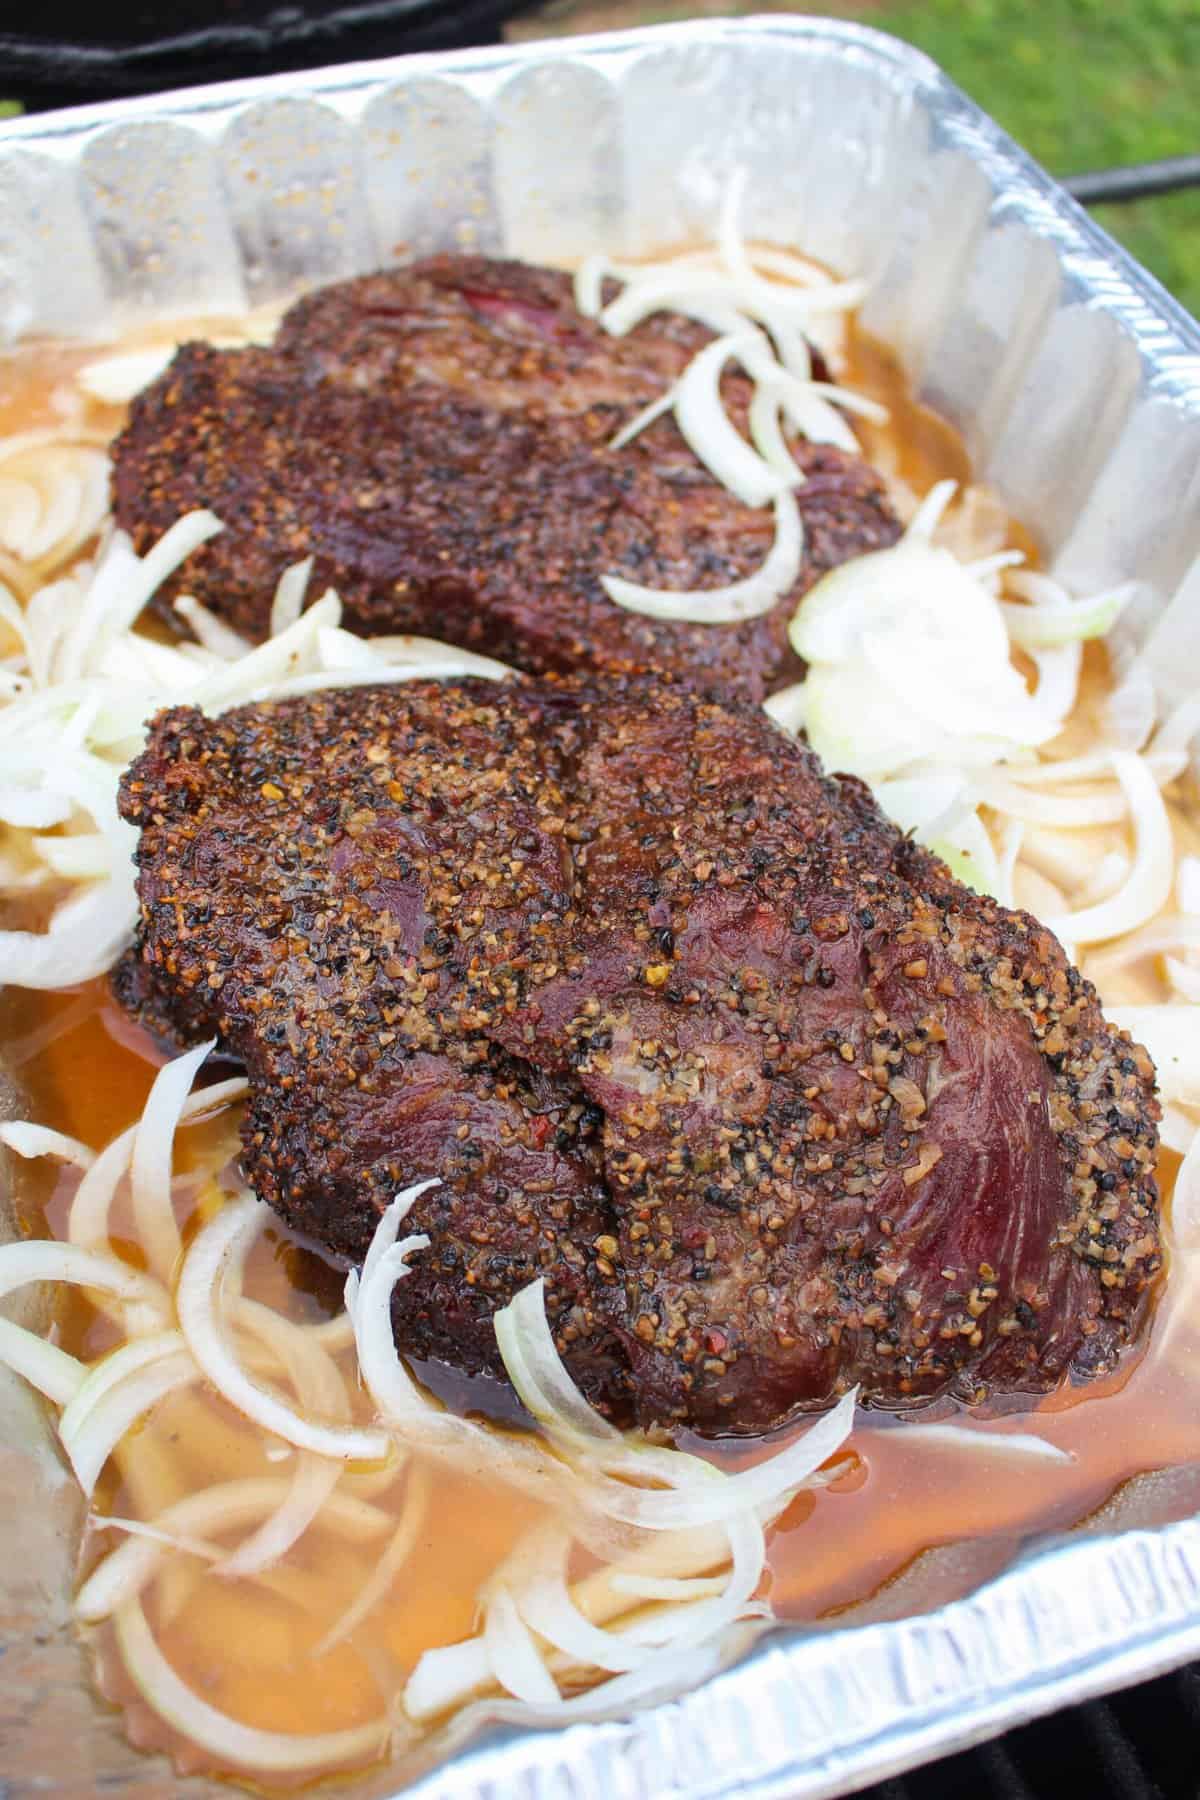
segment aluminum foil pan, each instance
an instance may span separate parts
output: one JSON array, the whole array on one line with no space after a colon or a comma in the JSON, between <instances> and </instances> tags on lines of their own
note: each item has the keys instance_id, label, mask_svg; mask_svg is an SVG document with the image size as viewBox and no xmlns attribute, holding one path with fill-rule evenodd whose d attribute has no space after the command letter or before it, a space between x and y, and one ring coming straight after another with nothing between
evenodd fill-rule
<instances>
[{"instance_id":1,"label":"aluminum foil pan","mask_svg":"<svg viewBox=\"0 0 1200 1800\"><path fill-rule=\"evenodd\" d=\"M1170 702L1196 683L1200 564L1200 329L979 110L918 53L857 25L777 16L331 69L35 118L0 129L0 339L47 332L103 337L158 312L225 312L437 247L468 247L554 261L599 248L630 255L711 235L723 187L735 167L749 171L749 229L871 278L867 325L896 348L923 395L961 429L979 471L1038 535L1049 563L1083 588L1139 577L1142 597L1123 617L1120 653L1141 647ZM776 1630L691 1695L631 1718L541 1733L494 1727L468 1745L443 1744L354 1790L381 1796L408 1779L422 1798L678 1796L833 1796L1071 1701L1159 1672L1200 1652L1200 1468L1141 1478L1084 1528L1055 1543L982 1540L928 1555L873 1600L817 1630ZM79 1510L37 1408L7 1381L0 1384L0 1716L6 1798L113 1790L142 1799L213 1792L130 1750L115 1718L91 1699L69 1623L70 1553Z\"/></svg>"}]
</instances>

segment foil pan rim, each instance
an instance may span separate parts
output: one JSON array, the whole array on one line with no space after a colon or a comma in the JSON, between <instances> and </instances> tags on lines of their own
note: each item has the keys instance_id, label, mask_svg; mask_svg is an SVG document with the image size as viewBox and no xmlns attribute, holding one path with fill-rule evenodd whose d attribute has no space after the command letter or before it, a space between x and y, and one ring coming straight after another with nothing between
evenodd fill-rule
<instances>
[{"instance_id":1,"label":"foil pan rim","mask_svg":"<svg viewBox=\"0 0 1200 1800\"><path fill-rule=\"evenodd\" d=\"M1200 1523L1185 1522L1039 1543L1033 1552L967 1596L918 1617L821 1629L781 1627L761 1638L747 1657L682 1697L619 1722L581 1723L552 1731L489 1729L407 1790L422 1800L523 1800L659 1796L668 1799L824 1800L1068 1704L1176 1666L1200 1652ZM662 45L738 46L767 39L804 40L891 70L928 109L940 145L963 152L994 186L992 219L1012 220L1052 243L1071 302L1108 314L1138 346L1143 389L1200 419L1200 327L927 57L879 31L852 22L757 15L523 45L395 57L105 103L0 124L0 154L34 150L65 157L110 127L148 120L202 121L280 95L334 100L416 77L449 76L487 85L519 70L548 63L617 68Z\"/></svg>"}]
</instances>

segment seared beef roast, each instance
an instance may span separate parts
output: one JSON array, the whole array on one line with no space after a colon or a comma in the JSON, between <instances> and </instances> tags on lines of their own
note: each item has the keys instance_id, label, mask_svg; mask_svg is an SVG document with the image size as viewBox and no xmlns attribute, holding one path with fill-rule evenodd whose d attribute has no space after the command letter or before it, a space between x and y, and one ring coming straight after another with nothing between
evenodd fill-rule
<instances>
[{"instance_id":1,"label":"seared beef roast","mask_svg":"<svg viewBox=\"0 0 1200 1800\"><path fill-rule=\"evenodd\" d=\"M662 682L575 682L356 689L249 707L212 721L189 709L164 713L122 787L122 813L140 827L140 939L117 975L118 993L158 1031L183 1045L214 1032L248 1068L252 1097L244 1131L246 1175L283 1216L350 1260L361 1259L380 1211L404 1183L439 1175L411 1217L433 1239L395 1295L396 1340L407 1351L499 1373L489 1316L535 1272L546 1274L556 1340L584 1389L616 1415L722 1432L762 1430L859 1382L866 1401L898 1407L936 1393L1047 1389L1068 1369L1083 1377L1108 1368L1141 1323L1160 1258L1154 1178L1157 1107L1149 1058L1104 1023L1095 994L1036 920L972 893L883 819L860 783L835 777L761 716Z\"/></svg>"},{"instance_id":2,"label":"seared beef roast","mask_svg":"<svg viewBox=\"0 0 1200 1800\"><path fill-rule=\"evenodd\" d=\"M607 448L615 432L677 377L710 334L680 317L659 316L618 340L575 311L568 277L518 264L450 255L317 291L288 312L272 349L221 350L190 344L135 405L115 451L115 517L142 553L187 509L211 507L227 528L190 556L156 601L169 618L173 596L189 591L253 639L265 635L273 585L288 564L315 554L312 594L336 587L350 628L366 634L417 632L483 651L532 671L658 669L757 698L798 672L785 632L797 598L829 566L895 541L900 529L873 470L827 445L796 446L807 480L797 493L807 535L803 570L794 591L763 619L718 628L650 620L615 607L599 584L604 572L665 588L714 587L752 572L771 549L773 513L746 508L710 479L667 417L618 452ZM744 420L750 385L731 371L724 387L733 415Z\"/></svg>"}]
</instances>

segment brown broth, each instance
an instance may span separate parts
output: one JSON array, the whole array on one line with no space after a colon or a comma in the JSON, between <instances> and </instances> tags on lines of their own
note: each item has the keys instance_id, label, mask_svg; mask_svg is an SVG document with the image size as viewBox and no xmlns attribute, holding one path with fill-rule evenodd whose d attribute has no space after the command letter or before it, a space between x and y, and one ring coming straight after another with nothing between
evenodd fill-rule
<instances>
[{"instance_id":1,"label":"brown broth","mask_svg":"<svg viewBox=\"0 0 1200 1800\"><path fill-rule=\"evenodd\" d=\"M860 1604L930 1549L968 1539L1014 1539L1036 1530L1064 1528L1084 1518L1138 1471L1200 1459L1200 1418L1182 1393L1181 1351L1197 1349L1193 1335L1180 1329L1171 1360L1150 1348L1104 1382L1014 1406L975 1422L979 1437L1020 1411L1020 1424L1074 1454L1071 1464L1040 1463L963 1448L905 1444L906 1427L873 1417L851 1442L870 1449L829 1489L800 1495L771 1537L769 1595L781 1616L807 1622ZM376 1717L425 1647L454 1641L472 1631L481 1583L537 1515L535 1504L495 1482L439 1468L427 1471L433 1495L411 1555L389 1595L346 1642L317 1657L313 1649L373 1568L383 1543L353 1544L319 1525L306 1534L268 1584L231 1583L186 1560L155 1588L150 1611L162 1648L183 1679L212 1704L252 1726L298 1732L338 1730ZM31 1116L100 1147L139 1116L161 1056L98 982L60 995L8 991L0 1008L0 1039ZM211 1394L193 1388L167 1398L128 1442L97 1495L101 1509L150 1515L196 1487L236 1476L287 1472L290 1462L271 1463L261 1434ZM914 494L946 476L970 479L964 448L954 431L911 396L894 359L880 347L856 335L845 380L890 406L889 425L863 428L864 451ZM248 1290L297 1319L321 1317L340 1307L340 1278L278 1225L261 1240L248 1272ZM0 361L0 433L54 422L53 392L92 351L47 349ZM140 1705L101 1632L98 1665L102 1691L126 1707L135 1742L173 1749L187 1766L209 1766ZM74 1294L57 1317L57 1339L74 1353L93 1358L113 1340L110 1326ZM27 1226L32 1231L62 1233L72 1181L42 1181L35 1170L27 1182ZM1034 549L1025 531L994 508L1002 541ZM399 1514L404 1482L371 1498ZM90 1562L116 1540L103 1533L84 1549ZM90 407L87 422L114 425L114 409ZM740 1462L755 1452L710 1445L710 1452ZM228 1123L183 1132L186 1146ZM1161 1173L1169 1188L1178 1161L1166 1152ZM370 1471L346 1481L370 1487Z\"/></svg>"}]
</instances>

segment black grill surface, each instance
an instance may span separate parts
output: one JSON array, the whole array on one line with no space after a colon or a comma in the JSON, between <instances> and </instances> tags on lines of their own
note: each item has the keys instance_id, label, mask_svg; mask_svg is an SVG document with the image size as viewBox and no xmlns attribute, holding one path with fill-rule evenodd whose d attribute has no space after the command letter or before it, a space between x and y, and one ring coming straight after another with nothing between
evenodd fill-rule
<instances>
[{"instance_id":1,"label":"black grill surface","mask_svg":"<svg viewBox=\"0 0 1200 1800\"><path fill-rule=\"evenodd\" d=\"M1105 1698L1081 1704L1014 1730L1003 1737L865 1790L862 1800L1196 1800L1200 1793L1200 1663Z\"/></svg>"}]
</instances>

